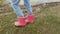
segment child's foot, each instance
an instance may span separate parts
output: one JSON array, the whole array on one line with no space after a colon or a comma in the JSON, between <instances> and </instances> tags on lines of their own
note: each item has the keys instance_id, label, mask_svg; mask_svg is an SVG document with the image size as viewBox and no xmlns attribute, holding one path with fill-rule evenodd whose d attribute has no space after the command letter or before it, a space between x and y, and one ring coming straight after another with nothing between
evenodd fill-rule
<instances>
[{"instance_id":1,"label":"child's foot","mask_svg":"<svg viewBox=\"0 0 60 34\"><path fill-rule=\"evenodd\" d=\"M15 21L15 25L18 26L24 26L28 23L26 23L26 19L24 17L20 17L17 19L19 19L16 23Z\"/></svg>"},{"instance_id":2,"label":"child's foot","mask_svg":"<svg viewBox=\"0 0 60 34\"><path fill-rule=\"evenodd\" d=\"M30 23L34 23L34 16L32 14L28 15L28 17L27 22Z\"/></svg>"}]
</instances>

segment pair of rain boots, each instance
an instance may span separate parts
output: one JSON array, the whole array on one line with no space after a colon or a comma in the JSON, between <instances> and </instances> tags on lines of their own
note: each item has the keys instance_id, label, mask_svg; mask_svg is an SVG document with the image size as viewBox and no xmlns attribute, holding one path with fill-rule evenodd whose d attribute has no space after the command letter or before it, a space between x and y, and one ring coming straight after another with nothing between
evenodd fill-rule
<instances>
[{"instance_id":1,"label":"pair of rain boots","mask_svg":"<svg viewBox=\"0 0 60 34\"><path fill-rule=\"evenodd\" d=\"M34 17L31 13L30 15L28 15L27 19L24 17L18 17L18 21L15 22L15 26L26 26L27 23L34 23Z\"/></svg>"}]
</instances>

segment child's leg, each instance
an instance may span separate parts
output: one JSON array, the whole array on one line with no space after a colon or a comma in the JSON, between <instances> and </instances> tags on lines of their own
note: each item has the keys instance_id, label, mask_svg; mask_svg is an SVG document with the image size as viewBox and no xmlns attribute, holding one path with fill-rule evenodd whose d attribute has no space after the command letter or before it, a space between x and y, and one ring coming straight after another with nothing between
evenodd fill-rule
<instances>
[{"instance_id":1,"label":"child's leg","mask_svg":"<svg viewBox=\"0 0 60 34\"><path fill-rule=\"evenodd\" d=\"M32 14L32 9L30 4L30 0L24 0L24 4L27 9L28 13L28 14Z\"/></svg>"},{"instance_id":2,"label":"child's leg","mask_svg":"<svg viewBox=\"0 0 60 34\"><path fill-rule=\"evenodd\" d=\"M24 16L24 13L23 15L21 8L20 10L19 4L20 0L11 0L11 3L12 7L17 15L18 16Z\"/></svg>"},{"instance_id":3,"label":"child's leg","mask_svg":"<svg viewBox=\"0 0 60 34\"><path fill-rule=\"evenodd\" d=\"M30 4L30 0L24 0L24 4L27 9L28 13L28 20L27 18L28 23L33 23L34 21L34 16L32 14L32 9Z\"/></svg>"},{"instance_id":4,"label":"child's leg","mask_svg":"<svg viewBox=\"0 0 60 34\"><path fill-rule=\"evenodd\" d=\"M25 26L26 24L26 20L23 13L22 12L22 11L19 6L19 1L21 0L11 0L11 4L14 10L18 17L18 21L15 22L15 25L18 26Z\"/></svg>"}]
</instances>

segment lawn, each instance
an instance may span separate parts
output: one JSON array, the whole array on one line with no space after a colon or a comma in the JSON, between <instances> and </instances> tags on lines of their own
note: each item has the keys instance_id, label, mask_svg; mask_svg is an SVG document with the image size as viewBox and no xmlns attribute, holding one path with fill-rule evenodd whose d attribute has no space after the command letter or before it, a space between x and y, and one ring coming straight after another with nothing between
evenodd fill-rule
<instances>
[{"instance_id":1,"label":"lawn","mask_svg":"<svg viewBox=\"0 0 60 34\"><path fill-rule=\"evenodd\" d=\"M60 34L60 6L46 6L46 7L42 9L38 12L35 13L38 15L35 15L35 20L34 24L28 24L24 27L16 27L14 24L14 23L17 19L17 17L15 13L13 13L6 15L1 15L0 18L0 34Z\"/></svg>"}]
</instances>

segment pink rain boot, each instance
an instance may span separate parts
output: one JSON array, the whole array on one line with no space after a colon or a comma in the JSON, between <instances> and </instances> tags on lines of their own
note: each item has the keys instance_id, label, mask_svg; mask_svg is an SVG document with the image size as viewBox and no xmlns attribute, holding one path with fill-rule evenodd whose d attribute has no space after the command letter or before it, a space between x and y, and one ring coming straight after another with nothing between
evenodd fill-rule
<instances>
[{"instance_id":1,"label":"pink rain boot","mask_svg":"<svg viewBox=\"0 0 60 34\"><path fill-rule=\"evenodd\" d=\"M27 22L29 23L33 23L34 21L34 16L31 14L29 15L28 16Z\"/></svg>"},{"instance_id":2,"label":"pink rain boot","mask_svg":"<svg viewBox=\"0 0 60 34\"><path fill-rule=\"evenodd\" d=\"M25 26L26 24L26 19L23 17L18 17L19 20L16 22L15 23L16 26Z\"/></svg>"}]
</instances>

